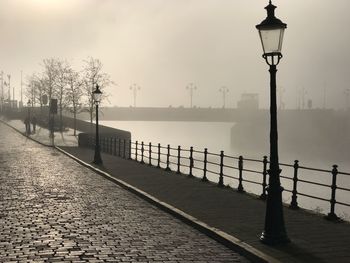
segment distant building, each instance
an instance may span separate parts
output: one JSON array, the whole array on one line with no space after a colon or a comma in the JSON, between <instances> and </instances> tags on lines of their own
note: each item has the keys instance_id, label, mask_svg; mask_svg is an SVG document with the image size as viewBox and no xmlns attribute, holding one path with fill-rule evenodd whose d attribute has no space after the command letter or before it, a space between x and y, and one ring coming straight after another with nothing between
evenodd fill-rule
<instances>
[{"instance_id":1,"label":"distant building","mask_svg":"<svg viewBox=\"0 0 350 263\"><path fill-rule=\"evenodd\" d=\"M259 94L255 93L245 93L241 94L241 101L240 99L237 103L237 108L240 109L259 109Z\"/></svg>"}]
</instances>

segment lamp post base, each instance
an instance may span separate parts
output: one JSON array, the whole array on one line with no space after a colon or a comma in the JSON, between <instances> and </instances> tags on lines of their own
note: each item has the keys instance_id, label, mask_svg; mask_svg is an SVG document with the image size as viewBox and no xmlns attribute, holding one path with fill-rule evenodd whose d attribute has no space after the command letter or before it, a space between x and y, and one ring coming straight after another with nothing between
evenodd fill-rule
<instances>
[{"instance_id":1,"label":"lamp post base","mask_svg":"<svg viewBox=\"0 0 350 263\"><path fill-rule=\"evenodd\" d=\"M264 231L262 233L260 239L261 242L268 245L281 245L286 244L291 242L287 235L284 222L283 215L282 195L283 187L274 185L273 187L270 186L266 188L267 194L268 192L267 199L267 205Z\"/></svg>"},{"instance_id":2,"label":"lamp post base","mask_svg":"<svg viewBox=\"0 0 350 263\"><path fill-rule=\"evenodd\" d=\"M264 231L263 231L262 235L261 233L260 241L265 244L270 245L282 245L287 244L291 242L286 233L284 232L279 233L269 234Z\"/></svg>"},{"instance_id":3,"label":"lamp post base","mask_svg":"<svg viewBox=\"0 0 350 263\"><path fill-rule=\"evenodd\" d=\"M103 164L101 156L99 152L95 152L93 163L97 165L101 165Z\"/></svg>"}]
</instances>

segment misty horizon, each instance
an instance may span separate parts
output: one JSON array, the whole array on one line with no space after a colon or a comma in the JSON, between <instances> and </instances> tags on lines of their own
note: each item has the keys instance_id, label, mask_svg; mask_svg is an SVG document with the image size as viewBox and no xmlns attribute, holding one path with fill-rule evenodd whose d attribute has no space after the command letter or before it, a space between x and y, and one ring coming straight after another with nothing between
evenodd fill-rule
<instances>
[{"instance_id":1,"label":"misty horizon","mask_svg":"<svg viewBox=\"0 0 350 263\"><path fill-rule=\"evenodd\" d=\"M39 0L1 0L1 8L2 61L1 68L5 75L11 74L11 85L14 85L16 99L20 98L20 72L23 71L23 79L36 72L40 72L42 59L56 57L68 60L76 70L80 70L83 60L90 56L100 59L104 66L104 70L117 85L108 87L107 92L112 95L104 106L117 106L128 107L133 104L133 95L129 87L135 83L140 87L137 96L137 106L148 107L189 106L189 92L185 87L194 82L197 88L193 94L193 105L200 107L222 107L222 93L218 90L224 86L229 89L226 100L226 107L235 107L242 93L259 93L260 108L267 108L269 104L269 91L268 68L261 56L262 52L259 38L255 25L265 17L264 8L268 2L255 0L242 2L222 0L218 2L213 0L171 1L152 0L145 2L136 1L58 0L47 1ZM347 107L349 75L346 70L350 65L350 53L345 51L350 44L350 36L346 27L350 20L346 13L350 3L344 0L318 2L297 0L289 2L275 0L276 15L288 24L285 36L282 52L284 56L278 68L277 78L278 88L284 90L283 99L286 109L296 108L303 89L305 94L305 100L312 100L314 108L332 108L343 109Z\"/></svg>"}]
</instances>

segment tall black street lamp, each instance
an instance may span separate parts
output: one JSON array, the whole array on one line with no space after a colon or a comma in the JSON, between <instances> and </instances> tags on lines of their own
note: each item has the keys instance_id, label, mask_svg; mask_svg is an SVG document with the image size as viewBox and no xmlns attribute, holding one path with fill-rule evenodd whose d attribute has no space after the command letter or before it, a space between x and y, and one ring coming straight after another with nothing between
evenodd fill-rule
<instances>
[{"instance_id":1,"label":"tall black street lamp","mask_svg":"<svg viewBox=\"0 0 350 263\"><path fill-rule=\"evenodd\" d=\"M101 100L102 93L100 90L98 85L96 85L96 90L95 90L92 92L94 101L96 108L96 125L95 123L96 128L95 147L95 151L93 163L101 166L102 162L100 151L99 138L99 131L98 114L98 110L99 104Z\"/></svg>"},{"instance_id":2,"label":"tall black street lamp","mask_svg":"<svg viewBox=\"0 0 350 263\"><path fill-rule=\"evenodd\" d=\"M277 18L275 16L274 11L276 6L272 5L271 0L270 0L269 5L264 8L267 10L267 18L255 27L258 29L264 53L263 56L270 68L270 114L271 118L270 125L270 165L268 173L269 173L269 184L267 190L268 194L267 199L266 206L265 227L260 239L264 243L272 245L277 244L282 244L290 242L285 229L282 201L282 193L283 189L280 183L280 172L278 156L278 143L277 120L276 82L277 65L282 57L281 51L284 31L286 29L287 25Z\"/></svg>"}]
</instances>

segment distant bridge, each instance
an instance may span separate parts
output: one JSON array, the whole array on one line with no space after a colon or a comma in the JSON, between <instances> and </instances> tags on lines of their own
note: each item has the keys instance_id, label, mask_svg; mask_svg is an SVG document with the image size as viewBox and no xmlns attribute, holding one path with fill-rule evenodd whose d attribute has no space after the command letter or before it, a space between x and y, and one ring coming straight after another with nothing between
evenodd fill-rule
<instances>
[{"instance_id":1,"label":"distant bridge","mask_svg":"<svg viewBox=\"0 0 350 263\"><path fill-rule=\"evenodd\" d=\"M243 120L259 118L257 119L263 118L268 115L268 110L248 110L234 109L212 108L171 108L173 107L165 108L156 108L136 107L138 108L130 107L117 107L109 108L101 108L101 120L112 120L135 121L176 121L219 122L239 122Z\"/></svg>"},{"instance_id":2,"label":"distant bridge","mask_svg":"<svg viewBox=\"0 0 350 263\"><path fill-rule=\"evenodd\" d=\"M219 122L245 122L264 123L269 122L269 110L251 110L232 108L227 109L219 108L174 108L170 107L166 108L146 107L101 107L101 120L144 121L174 121ZM293 120L301 119L312 122L319 120L329 120L343 118L344 114L338 112L333 110L315 109L309 110L280 110L278 113L280 119ZM84 119L89 119L89 115L85 114L79 114L79 118Z\"/></svg>"}]
</instances>

